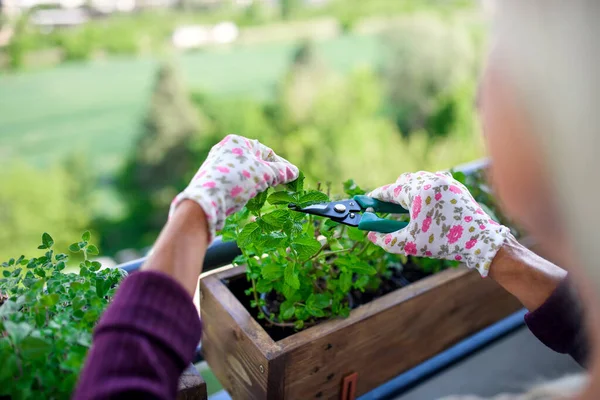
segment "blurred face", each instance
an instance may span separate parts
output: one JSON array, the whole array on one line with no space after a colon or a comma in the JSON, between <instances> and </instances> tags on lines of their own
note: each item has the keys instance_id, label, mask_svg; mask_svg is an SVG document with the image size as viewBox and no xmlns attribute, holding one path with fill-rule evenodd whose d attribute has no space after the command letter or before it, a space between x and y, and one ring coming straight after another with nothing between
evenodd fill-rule
<instances>
[{"instance_id":1,"label":"blurred face","mask_svg":"<svg viewBox=\"0 0 600 400\"><path fill-rule=\"evenodd\" d=\"M542 161L542 156L524 112L518 103L518 99L510 89L509 82L499 69L492 65L485 70L478 101L481 120L488 151L492 160L491 181L506 213L538 240L544 254L559 262L563 257L561 231L551 194L548 176Z\"/></svg>"}]
</instances>

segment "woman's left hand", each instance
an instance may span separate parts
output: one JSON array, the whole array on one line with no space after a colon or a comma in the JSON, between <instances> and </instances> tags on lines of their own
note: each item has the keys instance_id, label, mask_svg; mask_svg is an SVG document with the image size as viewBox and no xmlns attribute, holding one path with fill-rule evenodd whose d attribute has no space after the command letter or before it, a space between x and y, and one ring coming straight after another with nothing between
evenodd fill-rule
<instances>
[{"instance_id":1,"label":"woman's left hand","mask_svg":"<svg viewBox=\"0 0 600 400\"><path fill-rule=\"evenodd\" d=\"M269 187L280 185L298 179L299 169L283 158L275 154L273 150L257 141L236 135L228 135L219 143L212 148L208 156L187 188L174 199L170 211L170 217L178 205L185 199L193 200L200 205L206 214L210 233L210 240L214 239L216 231L221 229L227 216L240 210L252 198Z\"/></svg>"},{"instance_id":2,"label":"woman's left hand","mask_svg":"<svg viewBox=\"0 0 600 400\"><path fill-rule=\"evenodd\" d=\"M374 243L391 253L402 253L408 255L462 261L470 268L477 269L482 276L487 275L493 259L509 235L509 229L497 223L485 213L469 192L467 188L446 172L434 173L422 171L415 173L403 173L394 184L385 185L373 191L370 196L382 201L398 204L410 211L410 224L405 228L389 234L370 232L368 237Z\"/></svg>"}]
</instances>

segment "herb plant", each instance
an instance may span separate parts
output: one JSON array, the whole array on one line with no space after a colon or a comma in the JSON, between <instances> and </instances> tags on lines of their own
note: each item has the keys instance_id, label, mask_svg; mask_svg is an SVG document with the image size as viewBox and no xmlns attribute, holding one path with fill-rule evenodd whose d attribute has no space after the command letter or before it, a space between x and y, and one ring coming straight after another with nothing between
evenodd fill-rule
<instances>
[{"instance_id":1,"label":"herb plant","mask_svg":"<svg viewBox=\"0 0 600 400\"><path fill-rule=\"evenodd\" d=\"M301 206L330 200L330 194L318 190L305 190L302 174L299 179L289 184L281 191L272 190L261 193L247 204L243 210L229 217L222 232L224 240L235 240L243 253L234 260L234 265L247 265L247 277L251 286L245 293L252 297L251 306L258 307L258 319L267 319L269 324L300 329L315 324L318 320L348 315L351 307L351 292L356 290L361 292L378 289L382 279L390 277L393 268L401 268L406 261L406 257L387 253L366 238L367 233L356 228L338 224L329 219L293 211L288 208L288 203L295 203ZM344 192L348 196L366 193L351 180L344 183Z\"/></svg>"},{"instance_id":2,"label":"herb plant","mask_svg":"<svg viewBox=\"0 0 600 400\"><path fill-rule=\"evenodd\" d=\"M353 295L359 292L377 292L382 283L411 265L422 277L460 264L454 261L409 257L396 254L390 254L367 240L365 231L335 223L329 219L290 210L287 204L294 203L303 206L314 203L330 201L330 190L321 191L320 184L316 190L305 190L303 174L299 179L287 185L281 190L271 189L258 195L241 211L229 217L221 233L224 240L235 240L243 253L234 260L234 265L246 265L247 278L250 283L245 294L251 297L250 307L258 308L257 313L259 319L266 319L267 325L293 327L298 330L316 323L323 319L347 316L351 308ZM466 184L493 219L498 220L499 213L492 195L486 189L480 173L467 176L460 172L454 172L455 178ZM345 197L366 193L353 180L344 183Z\"/></svg>"},{"instance_id":3,"label":"herb plant","mask_svg":"<svg viewBox=\"0 0 600 400\"><path fill-rule=\"evenodd\" d=\"M91 235L85 231L80 240L68 248L81 259L78 273L68 272L69 255L53 251L54 239L47 233L42 234L42 242L38 248L43 252L42 256L27 259L23 256L2 263L0 285L0 395L7 395L14 399L36 398L41 399L55 399L70 398L91 342L93 327L113 296L116 287L126 273L119 269L101 269L100 262L90 260L90 256L99 254L97 247L90 243Z\"/></svg>"}]
</instances>

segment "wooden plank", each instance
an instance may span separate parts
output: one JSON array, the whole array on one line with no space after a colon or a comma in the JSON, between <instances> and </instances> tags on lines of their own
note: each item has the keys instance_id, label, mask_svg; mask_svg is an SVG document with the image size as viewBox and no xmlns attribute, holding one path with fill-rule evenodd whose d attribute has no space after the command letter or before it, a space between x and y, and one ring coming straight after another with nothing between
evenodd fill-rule
<instances>
[{"instance_id":1,"label":"wooden plank","mask_svg":"<svg viewBox=\"0 0 600 400\"><path fill-rule=\"evenodd\" d=\"M182 375L180 378L178 386L177 400L208 400L206 384L202 377L192 364Z\"/></svg>"},{"instance_id":2,"label":"wooden plank","mask_svg":"<svg viewBox=\"0 0 600 400\"><path fill-rule=\"evenodd\" d=\"M449 269L379 298L352 311L348 318L329 321L315 326L277 342L273 341L221 280L244 276L245 267L237 267L201 279L202 317L205 324L203 342L205 357L218 378L234 399L339 399L344 377L358 372L356 394L360 395L451 346L457 342L521 308L520 303L490 279L482 279L478 273L464 268Z\"/></svg>"},{"instance_id":3,"label":"wooden plank","mask_svg":"<svg viewBox=\"0 0 600 400\"><path fill-rule=\"evenodd\" d=\"M282 361L276 359L280 352L280 348L241 304L220 280L244 274L244 267L225 271L219 274L207 276L201 280L201 315L204 322L203 339L203 350L205 358L216 376L233 399L271 399L281 398L283 368L279 365Z\"/></svg>"},{"instance_id":4,"label":"wooden plank","mask_svg":"<svg viewBox=\"0 0 600 400\"><path fill-rule=\"evenodd\" d=\"M357 396L364 393L444 350L466 337L495 322L522 307L518 301L490 279L482 279L477 273L460 269L439 274L385 296L353 311L351 324L346 320L317 326L286 339L282 346L286 352L285 399L339 399L343 377L358 372L357 387ZM422 282L426 290L410 289Z\"/></svg>"}]
</instances>

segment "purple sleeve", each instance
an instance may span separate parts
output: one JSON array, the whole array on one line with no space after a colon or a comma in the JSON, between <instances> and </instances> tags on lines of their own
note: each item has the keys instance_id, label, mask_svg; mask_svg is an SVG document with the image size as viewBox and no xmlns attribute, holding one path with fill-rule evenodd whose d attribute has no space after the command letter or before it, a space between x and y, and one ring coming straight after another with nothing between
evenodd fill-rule
<instances>
[{"instance_id":1,"label":"purple sleeve","mask_svg":"<svg viewBox=\"0 0 600 400\"><path fill-rule=\"evenodd\" d=\"M111 304L105 312L95 330L93 342L75 392L74 399L99 399L132 398L175 399L179 377L190 363L201 337L201 325L198 313L189 294L173 279L161 273L145 271L135 273L125 279L120 286Z\"/></svg>"},{"instance_id":2,"label":"purple sleeve","mask_svg":"<svg viewBox=\"0 0 600 400\"><path fill-rule=\"evenodd\" d=\"M588 343L585 333L583 313L580 302L567 276L559 285L546 301L537 309L525 315L525 322L533 334L544 344L556 352L570 354L580 365L585 366L588 354Z\"/></svg>"}]
</instances>

